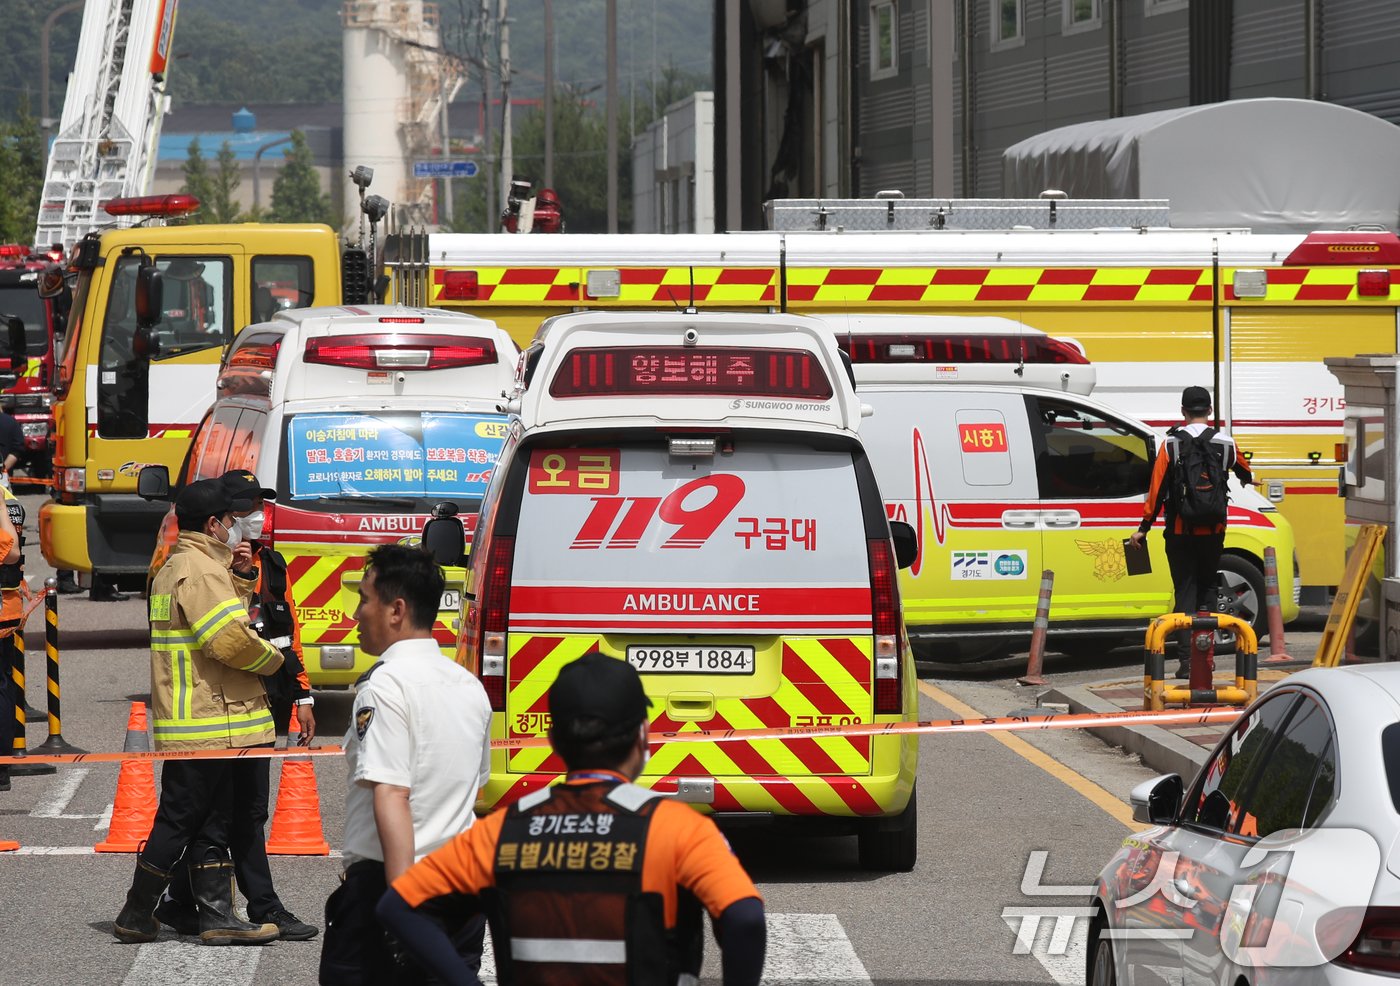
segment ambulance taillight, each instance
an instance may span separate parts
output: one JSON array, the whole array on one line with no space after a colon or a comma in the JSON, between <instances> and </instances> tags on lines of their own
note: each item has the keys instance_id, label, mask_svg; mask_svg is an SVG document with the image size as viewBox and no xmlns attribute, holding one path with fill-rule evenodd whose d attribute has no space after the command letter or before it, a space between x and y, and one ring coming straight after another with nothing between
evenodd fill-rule
<instances>
[{"instance_id":1,"label":"ambulance taillight","mask_svg":"<svg viewBox=\"0 0 1400 986\"><path fill-rule=\"evenodd\" d=\"M498 359L494 341L484 338L423 334L400 334L336 336L308 339L305 344L303 358L306 363L372 370L399 369L449 369L494 364Z\"/></svg>"},{"instance_id":2,"label":"ambulance taillight","mask_svg":"<svg viewBox=\"0 0 1400 986\"><path fill-rule=\"evenodd\" d=\"M938 364L1007 363L1088 364L1089 360L1077 345L1069 341L1050 337L1009 334L870 334L838 335L838 342L856 364L883 363L934 363Z\"/></svg>"},{"instance_id":3,"label":"ambulance taillight","mask_svg":"<svg viewBox=\"0 0 1400 986\"><path fill-rule=\"evenodd\" d=\"M486 562L484 594L481 603L481 627L479 677L494 711L503 711L505 707L506 679L505 675L510 589L515 543L514 537L497 535L491 541Z\"/></svg>"},{"instance_id":4,"label":"ambulance taillight","mask_svg":"<svg viewBox=\"0 0 1400 986\"><path fill-rule=\"evenodd\" d=\"M895 558L890 540L877 538L868 540L868 558L872 592L875 673L874 688L874 714L900 714L902 710L901 645L901 619Z\"/></svg>"},{"instance_id":5,"label":"ambulance taillight","mask_svg":"<svg viewBox=\"0 0 1400 986\"><path fill-rule=\"evenodd\" d=\"M744 395L822 401L832 398L833 388L816 355L808 351L741 347L645 346L635 347L579 348L566 354L548 389L552 397L658 396L683 397Z\"/></svg>"}]
</instances>

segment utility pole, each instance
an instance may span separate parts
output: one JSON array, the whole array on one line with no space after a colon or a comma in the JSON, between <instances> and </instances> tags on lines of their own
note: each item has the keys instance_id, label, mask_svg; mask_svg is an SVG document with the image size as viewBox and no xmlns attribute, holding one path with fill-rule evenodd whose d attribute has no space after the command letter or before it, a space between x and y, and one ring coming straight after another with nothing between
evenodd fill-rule
<instances>
[{"instance_id":1,"label":"utility pole","mask_svg":"<svg viewBox=\"0 0 1400 986\"><path fill-rule=\"evenodd\" d=\"M499 232L500 205L496 197L496 174L493 162L493 93L494 59L491 54L495 36L490 4L491 0L481 0L481 20L479 26L480 50L482 57L481 75L482 79L484 166L486 181L485 210L485 232Z\"/></svg>"},{"instance_id":2,"label":"utility pole","mask_svg":"<svg viewBox=\"0 0 1400 986\"><path fill-rule=\"evenodd\" d=\"M514 176L513 167L512 118L510 96L511 74L509 42L508 0L499 0L499 7L502 108L501 188L503 192L509 189Z\"/></svg>"},{"instance_id":3,"label":"utility pole","mask_svg":"<svg viewBox=\"0 0 1400 986\"><path fill-rule=\"evenodd\" d=\"M543 187L553 188L554 146L554 33L553 0L544 0L544 36L545 40L544 63L544 167Z\"/></svg>"},{"instance_id":4,"label":"utility pole","mask_svg":"<svg viewBox=\"0 0 1400 986\"><path fill-rule=\"evenodd\" d=\"M49 140L55 128L55 122L50 115L50 50L51 34L55 21L63 14L83 8L83 0L74 0L52 11L43 22L41 33L41 98L40 121L45 143L45 152L47 156Z\"/></svg>"},{"instance_id":5,"label":"utility pole","mask_svg":"<svg viewBox=\"0 0 1400 986\"><path fill-rule=\"evenodd\" d=\"M450 161L449 106L448 98L447 71L448 62L445 49L440 49L439 57L440 105L441 156L444 162ZM439 189L442 195L442 200L439 211L439 222L450 226L453 220L452 184L450 177L444 176L440 179Z\"/></svg>"},{"instance_id":6,"label":"utility pole","mask_svg":"<svg viewBox=\"0 0 1400 986\"><path fill-rule=\"evenodd\" d=\"M606 50L607 72L606 112L607 176L607 220L609 233L618 233L618 171L617 166L618 120L617 104L618 94L617 61L617 0L606 0L606 29L607 35Z\"/></svg>"}]
</instances>

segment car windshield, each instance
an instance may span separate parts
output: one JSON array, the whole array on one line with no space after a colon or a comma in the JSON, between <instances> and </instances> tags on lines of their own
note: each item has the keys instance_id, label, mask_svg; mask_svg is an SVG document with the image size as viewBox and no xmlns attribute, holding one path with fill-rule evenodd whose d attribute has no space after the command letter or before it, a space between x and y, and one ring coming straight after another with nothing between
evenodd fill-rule
<instances>
[{"instance_id":1,"label":"car windshield","mask_svg":"<svg viewBox=\"0 0 1400 986\"><path fill-rule=\"evenodd\" d=\"M1381 741L1383 760L1387 778L1389 792L1396 812L1400 814L1400 723L1392 723L1382 731Z\"/></svg>"},{"instance_id":2,"label":"car windshield","mask_svg":"<svg viewBox=\"0 0 1400 986\"><path fill-rule=\"evenodd\" d=\"M506 426L503 415L408 411L302 413L287 419L279 485L289 493L285 502L300 509L336 513L428 513L436 503L453 500L464 513L476 511L503 442Z\"/></svg>"}]
</instances>

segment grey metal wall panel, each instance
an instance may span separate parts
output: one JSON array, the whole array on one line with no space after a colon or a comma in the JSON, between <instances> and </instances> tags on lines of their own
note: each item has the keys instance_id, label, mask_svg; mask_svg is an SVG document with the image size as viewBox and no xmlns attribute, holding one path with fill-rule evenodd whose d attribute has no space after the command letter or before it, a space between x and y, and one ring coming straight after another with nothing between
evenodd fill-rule
<instances>
[{"instance_id":1,"label":"grey metal wall panel","mask_svg":"<svg viewBox=\"0 0 1400 986\"><path fill-rule=\"evenodd\" d=\"M1235 0L1230 87L1231 98L1248 98L1272 96L1300 97L1305 95L1303 87L1304 37L1303 7L1302 3L1280 3L1275 0Z\"/></svg>"},{"instance_id":2,"label":"grey metal wall panel","mask_svg":"<svg viewBox=\"0 0 1400 986\"><path fill-rule=\"evenodd\" d=\"M896 0L897 24L897 75L883 79L870 79L870 19L862 15L859 35L860 53L860 102L861 194L868 195L881 188L900 187L887 182L898 180L913 194L912 176L915 151L912 125L916 101L914 63L915 31L914 0Z\"/></svg>"},{"instance_id":3,"label":"grey metal wall panel","mask_svg":"<svg viewBox=\"0 0 1400 986\"><path fill-rule=\"evenodd\" d=\"M1187 105L1189 101L1189 29L1186 9L1146 17L1141 4L1126 3L1119 5L1123 13L1123 113L1129 115Z\"/></svg>"},{"instance_id":4,"label":"grey metal wall panel","mask_svg":"<svg viewBox=\"0 0 1400 986\"><path fill-rule=\"evenodd\" d=\"M1391 122L1400 123L1400 73L1397 69L1397 52L1400 48L1400 5L1391 0L1323 0L1321 14L1324 48L1321 57L1322 91L1324 98L1376 115Z\"/></svg>"}]
</instances>

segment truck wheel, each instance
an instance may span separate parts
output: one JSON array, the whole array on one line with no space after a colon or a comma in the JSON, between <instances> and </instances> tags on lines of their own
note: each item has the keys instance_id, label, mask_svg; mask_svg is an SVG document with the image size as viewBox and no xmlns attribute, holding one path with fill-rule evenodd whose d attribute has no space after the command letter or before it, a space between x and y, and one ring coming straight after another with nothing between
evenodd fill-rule
<instances>
[{"instance_id":1,"label":"truck wheel","mask_svg":"<svg viewBox=\"0 0 1400 986\"><path fill-rule=\"evenodd\" d=\"M913 869L917 860L917 790L911 792L910 799L904 811L895 817L862 819L858 832L858 852L862 869L874 871L908 872Z\"/></svg>"},{"instance_id":2,"label":"truck wheel","mask_svg":"<svg viewBox=\"0 0 1400 986\"><path fill-rule=\"evenodd\" d=\"M1218 567L1218 598L1216 612L1234 616L1250 624L1258 639L1263 639L1267 630L1267 612L1263 572L1251 562L1237 556L1225 554L1221 556ZM1217 653L1233 653L1235 649L1235 634L1222 631L1217 633L1216 646Z\"/></svg>"}]
</instances>

